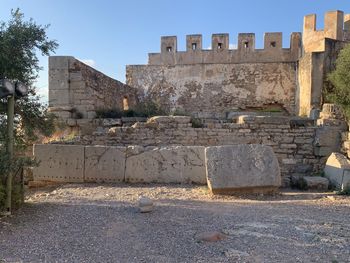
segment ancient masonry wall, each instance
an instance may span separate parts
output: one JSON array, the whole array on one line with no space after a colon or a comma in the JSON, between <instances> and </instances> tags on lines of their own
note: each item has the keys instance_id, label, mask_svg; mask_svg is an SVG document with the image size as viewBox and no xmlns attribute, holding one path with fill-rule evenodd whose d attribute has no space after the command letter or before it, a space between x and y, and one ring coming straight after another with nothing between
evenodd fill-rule
<instances>
[{"instance_id":1,"label":"ancient masonry wall","mask_svg":"<svg viewBox=\"0 0 350 263\"><path fill-rule=\"evenodd\" d=\"M316 14L309 15L304 17L303 42L303 54L299 60L298 73L299 84L296 96L297 106L297 114L309 116L311 109L320 109L323 101L322 94L324 85L328 86L327 76L334 68L334 64L339 52L346 44L350 43L350 14L344 15L343 11L332 11L325 14L324 29L322 30L316 30Z\"/></svg>"},{"instance_id":2,"label":"ancient masonry wall","mask_svg":"<svg viewBox=\"0 0 350 263\"><path fill-rule=\"evenodd\" d=\"M138 122L131 127L102 127L92 135L86 135L73 142L65 142L70 144L120 146L136 145L148 147L174 145L191 146L207 146L241 144L262 144L271 146L278 158L283 178L283 186L288 186L290 183L290 177L294 174L300 175L320 172L323 168L326 160L332 151L336 151L340 148L341 134L346 128L338 122L320 122L318 126L312 119L295 119L287 117L266 117L242 116L237 119L237 123L209 123L203 128L193 128L189 117L165 117L156 117L149 119L147 123L142 123Z\"/></svg>"},{"instance_id":3,"label":"ancient masonry wall","mask_svg":"<svg viewBox=\"0 0 350 263\"><path fill-rule=\"evenodd\" d=\"M72 182L135 182L180 183L189 183L206 184L206 178L205 159L204 155L205 147L199 146L168 146L159 148L155 147L127 146L129 147L117 146L94 146L45 144L47 145L34 145L34 156L41 161L41 165L33 169L34 181L41 181Z\"/></svg>"},{"instance_id":4,"label":"ancient masonry wall","mask_svg":"<svg viewBox=\"0 0 350 263\"><path fill-rule=\"evenodd\" d=\"M198 117L214 117L209 114L221 113L224 117L227 112L249 108L262 108L274 105L291 114L295 114L295 97L297 86L297 61L300 55L301 39L300 33L292 33L290 48L282 48L282 33L265 33L265 49L255 49L255 34L240 34L238 38L238 48L234 50L229 49L229 34L213 34L212 39L212 50L202 50L202 35L193 35L187 36L187 51L177 51L177 37L162 37L161 44L161 53L155 54L149 54L149 65L133 65L127 66L126 71L127 84L138 89L168 110L180 110Z\"/></svg>"},{"instance_id":5,"label":"ancient masonry wall","mask_svg":"<svg viewBox=\"0 0 350 263\"><path fill-rule=\"evenodd\" d=\"M49 109L64 120L73 119L91 119L95 118L96 110L107 108L116 108L123 109L123 100L127 100L129 108L137 103L138 98L138 94L136 89L122 83L109 77L78 60L73 57L65 56L53 56L49 58Z\"/></svg>"}]
</instances>

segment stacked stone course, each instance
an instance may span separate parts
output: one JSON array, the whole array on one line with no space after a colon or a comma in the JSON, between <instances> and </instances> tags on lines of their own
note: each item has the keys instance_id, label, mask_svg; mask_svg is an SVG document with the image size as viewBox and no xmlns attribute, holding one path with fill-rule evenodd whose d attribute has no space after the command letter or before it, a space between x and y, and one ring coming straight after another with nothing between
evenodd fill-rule
<instances>
[{"instance_id":1,"label":"stacked stone course","mask_svg":"<svg viewBox=\"0 0 350 263\"><path fill-rule=\"evenodd\" d=\"M72 143L77 144L88 145L127 146L131 145L150 146L166 146L170 145L195 146L209 146L243 144L264 144L272 147L278 158L283 178L283 185L288 186L290 182L290 177L294 174L303 175L315 173L319 172L323 167L326 161L327 151L319 151L318 149L328 144L327 138L329 134L319 138L317 136L318 130L323 129L323 126L317 126L314 120L288 117L246 116L240 116L234 120L234 123L206 123L203 128L192 128L191 117L173 116L162 116L160 117L154 117L145 122L138 122L130 127L99 127L96 132L90 135L83 135ZM340 137L342 130L337 126L333 129L327 131Z\"/></svg>"}]
</instances>

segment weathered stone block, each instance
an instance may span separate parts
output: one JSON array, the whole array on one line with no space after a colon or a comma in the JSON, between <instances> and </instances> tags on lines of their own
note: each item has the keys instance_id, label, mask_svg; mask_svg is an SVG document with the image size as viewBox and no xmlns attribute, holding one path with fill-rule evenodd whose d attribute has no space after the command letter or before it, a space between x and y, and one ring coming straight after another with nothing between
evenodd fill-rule
<instances>
[{"instance_id":1,"label":"weathered stone block","mask_svg":"<svg viewBox=\"0 0 350 263\"><path fill-rule=\"evenodd\" d=\"M318 176L305 176L301 179L303 183L303 184L305 187L305 189L312 190L328 190L329 181L327 178Z\"/></svg>"},{"instance_id":2,"label":"weathered stone block","mask_svg":"<svg viewBox=\"0 0 350 263\"><path fill-rule=\"evenodd\" d=\"M101 125L106 127L117 126L121 126L122 124L122 123L121 119L103 118L105 119L102 119L102 121Z\"/></svg>"},{"instance_id":3,"label":"weathered stone block","mask_svg":"<svg viewBox=\"0 0 350 263\"><path fill-rule=\"evenodd\" d=\"M69 65L69 60L74 59L73 57L69 56L50 56L49 59L49 68L52 69L68 69Z\"/></svg>"},{"instance_id":4,"label":"weathered stone block","mask_svg":"<svg viewBox=\"0 0 350 263\"><path fill-rule=\"evenodd\" d=\"M84 146L60 145L48 144L43 145L34 145L34 155L38 161L40 161L39 166L34 168L33 171L34 181L41 180L64 182L83 182L84 176Z\"/></svg>"},{"instance_id":5,"label":"weathered stone block","mask_svg":"<svg viewBox=\"0 0 350 263\"><path fill-rule=\"evenodd\" d=\"M240 192L258 192L275 191L281 184L281 176L278 161L271 147L262 145L252 145L240 145L224 146L206 147L205 152L206 174L209 188L214 194L219 193L230 194Z\"/></svg>"},{"instance_id":6,"label":"weathered stone block","mask_svg":"<svg viewBox=\"0 0 350 263\"><path fill-rule=\"evenodd\" d=\"M59 105L65 105L69 104L69 91L65 89L60 90L58 89L50 89L49 92L49 101L50 105L58 106Z\"/></svg>"},{"instance_id":7,"label":"weathered stone block","mask_svg":"<svg viewBox=\"0 0 350 263\"><path fill-rule=\"evenodd\" d=\"M92 182L120 182L124 181L125 165L126 151L126 147L108 146L85 146L85 181Z\"/></svg>"},{"instance_id":8,"label":"weathered stone block","mask_svg":"<svg viewBox=\"0 0 350 263\"><path fill-rule=\"evenodd\" d=\"M326 165L324 170L325 174L325 175L335 187L342 190L348 188L346 187L350 187L350 161L343 155L339 153L332 153L327 160Z\"/></svg>"},{"instance_id":9,"label":"weathered stone block","mask_svg":"<svg viewBox=\"0 0 350 263\"><path fill-rule=\"evenodd\" d=\"M148 149L137 147L128 147L126 163L125 180L128 182L147 182L170 183L195 183L206 184L204 158L204 147L200 146L170 146L166 147Z\"/></svg>"},{"instance_id":10,"label":"weathered stone block","mask_svg":"<svg viewBox=\"0 0 350 263\"><path fill-rule=\"evenodd\" d=\"M315 146L314 148L314 152L315 156L326 156L326 157L330 156L330 155L333 151L334 150L333 147L324 146L320 147L321 146Z\"/></svg>"},{"instance_id":11,"label":"weathered stone block","mask_svg":"<svg viewBox=\"0 0 350 263\"><path fill-rule=\"evenodd\" d=\"M69 117L66 121L67 125L73 127L77 125L77 123L76 119L70 118Z\"/></svg>"},{"instance_id":12,"label":"weathered stone block","mask_svg":"<svg viewBox=\"0 0 350 263\"><path fill-rule=\"evenodd\" d=\"M187 116L172 116L174 122L175 121L176 123L185 124L190 123L191 121L191 117Z\"/></svg>"}]
</instances>

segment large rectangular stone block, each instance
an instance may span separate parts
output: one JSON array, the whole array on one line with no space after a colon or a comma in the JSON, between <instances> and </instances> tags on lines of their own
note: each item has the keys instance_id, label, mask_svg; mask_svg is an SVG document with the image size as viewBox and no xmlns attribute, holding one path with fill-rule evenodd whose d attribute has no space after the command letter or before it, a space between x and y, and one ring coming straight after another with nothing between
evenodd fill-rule
<instances>
[{"instance_id":1,"label":"large rectangular stone block","mask_svg":"<svg viewBox=\"0 0 350 263\"><path fill-rule=\"evenodd\" d=\"M45 144L43 145L34 145L34 155L38 161L40 161L39 166L34 168L33 173L34 181L41 180L64 182L83 182L84 178L84 146L66 145Z\"/></svg>"},{"instance_id":2,"label":"large rectangular stone block","mask_svg":"<svg viewBox=\"0 0 350 263\"><path fill-rule=\"evenodd\" d=\"M330 181L333 186L340 190L344 190L350 187L350 162L347 158L347 157L339 153L332 153L327 160L326 165L324 169L325 175Z\"/></svg>"},{"instance_id":3,"label":"large rectangular stone block","mask_svg":"<svg viewBox=\"0 0 350 263\"><path fill-rule=\"evenodd\" d=\"M74 60L74 57L68 56L50 56L49 59L49 69L56 69L54 70L61 69L68 69L69 67L69 60Z\"/></svg>"},{"instance_id":4,"label":"large rectangular stone block","mask_svg":"<svg viewBox=\"0 0 350 263\"><path fill-rule=\"evenodd\" d=\"M207 147L205 150L205 155L206 173L209 189L215 194L229 194L241 192L253 193L254 192L267 192L276 191L281 184L281 179L280 170L277 158L274 153L271 147L263 145L245 144L234 145Z\"/></svg>"},{"instance_id":5,"label":"large rectangular stone block","mask_svg":"<svg viewBox=\"0 0 350 263\"><path fill-rule=\"evenodd\" d=\"M135 146L137 147L129 147L127 151L125 178L126 182L146 182L169 183L192 183L206 184L204 158L204 151L205 147L199 146L171 146L149 149Z\"/></svg>"},{"instance_id":6,"label":"large rectangular stone block","mask_svg":"<svg viewBox=\"0 0 350 263\"><path fill-rule=\"evenodd\" d=\"M50 106L56 106L63 105L65 106L70 104L70 98L69 91L64 89L61 90L57 89L50 89L49 92L49 100Z\"/></svg>"},{"instance_id":7,"label":"large rectangular stone block","mask_svg":"<svg viewBox=\"0 0 350 263\"><path fill-rule=\"evenodd\" d=\"M85 146L85 181L90 182L120 182L124 181L125 165L126 151L126 147L110 146Z\"/></svg>"}]
</instances>

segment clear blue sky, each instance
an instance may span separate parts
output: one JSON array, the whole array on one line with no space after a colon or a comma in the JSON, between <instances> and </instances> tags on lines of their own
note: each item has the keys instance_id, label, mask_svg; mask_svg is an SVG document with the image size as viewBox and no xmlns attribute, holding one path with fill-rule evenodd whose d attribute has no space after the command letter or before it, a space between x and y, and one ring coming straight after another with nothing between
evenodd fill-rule
<instances>
[{"instance_id":1,"label":"clear blue sky","mask_svg":"<svg viewBox=\"0 0 350 263\"><path fill-rule=\"evenodd\" d=\"M283 32L284 46L289 47L289 33L302 31L303 16L315 12L318 16L318 28L323 28L323 14L329 10L342 10L346 13L350 13L350 0L253 0L247 1L225 0L216 1L190 0L126 0L120 1L114 0L0 0L0 21L8 20L11 9L19 7L28 19L32 17L38 24L51 24L48 32L49 38L57 40L60 45L55 55L71 55L82 60L87 60L93 63L94 67L108 75L124 82L125 78L125 64L147 64L147 52L158 52L160 47L160 35L178 35L178 50L185 50L185 34L192 34L201 33L203 37L203 48L210 47L210 38L212 33L230 33L230 44L236 44L238 33L252 32L256 33L257 49L262 47L264 32ZM47 58L41 58L40 62L44 69L41 73L37 85L44 101L47 97Z\"/></svg>"}]
</instances>

